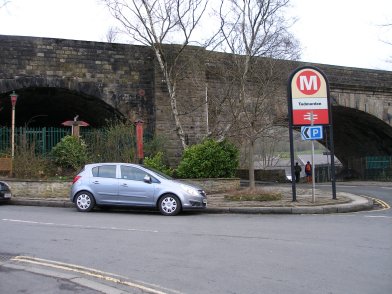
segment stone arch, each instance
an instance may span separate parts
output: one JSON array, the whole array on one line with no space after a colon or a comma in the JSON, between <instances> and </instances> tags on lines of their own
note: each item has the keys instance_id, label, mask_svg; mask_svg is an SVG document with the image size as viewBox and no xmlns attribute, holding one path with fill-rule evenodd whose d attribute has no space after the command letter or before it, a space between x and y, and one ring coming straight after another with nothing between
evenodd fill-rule
<instances>
[{"instance_id":1,"label":"stone arch","mask_svg":"<svg viewBox=\"0 0 392 294\"><path fill-rule=\"evenodd\" d=\"M121 119L123 116L116 108L105 101L99 84L90 82L81 82L75 79L65 78L37 77L27 77L23 76L12 79L4 79L0 80L0 107L1 111L0 120L0 125L4 125L9 126L11 118L11 106L9 95L13 90L18 94L16 122L16 126L24 126L28 124L43 126L60 126L63 121L72 119L78 114L80 119L88 122L91 126L99 127L105 124L107 120ZM30 120L34 117L40 118L32 121Z\"/></svg>"},{"instance_id":2,"label":"stone arch","mask_svg":"<svg viewBox=\"0 0 392 294\"><path fill-rule=\"evenodd\" d=\"M102 99L102 89L99 88L95 82L82 82L75 78L70 78L66 77L62 78L55 77L33 76L35 77L27 76L17 76L12 79L0 79L0 93L8 92L25 88L62 88L70 90L68 91L83 93L84 95L93 96Z\"/></svg>"},{"instance_id":3,"label":"stone arch","mask_svg":"<svg viewBox=\"0 0 392 294\"><path fill-rule=\"evenodd\" d=\"M344 165L346 165L350 158L357 158L367 156L382 156L392 154L392 127L382 120L364 111L342 106L333 106L332 108L334 132L334 144L335 154ZM323 143L325 145L325 139Z\"/></svg>"}]
</instances>

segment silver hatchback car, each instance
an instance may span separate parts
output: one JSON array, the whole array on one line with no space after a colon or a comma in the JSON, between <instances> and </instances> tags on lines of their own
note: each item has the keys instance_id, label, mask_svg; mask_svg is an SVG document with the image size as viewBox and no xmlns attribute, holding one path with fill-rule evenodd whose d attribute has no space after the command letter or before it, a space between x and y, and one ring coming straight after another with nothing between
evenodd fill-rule
<instances>
[{"instance_id":1,"label":"silver hatchback car","mask_svg":"<svg viewBox=\"0 0 392 294\"><path fill-rule=\"evenodd\" d=\"M94 163L96 164L86 164L73 181L70 194L70 199L76 206L78 210L84 212L91 211L95 205L102 206L106 205L115 206L133 206L158 208L163 215L177 215L181 210L200 209L206 208L207 204L207 197L205 192L201 189L197 187L177 181L164 174L141 165L124 163Z\"/></svg>"}]
</instances>

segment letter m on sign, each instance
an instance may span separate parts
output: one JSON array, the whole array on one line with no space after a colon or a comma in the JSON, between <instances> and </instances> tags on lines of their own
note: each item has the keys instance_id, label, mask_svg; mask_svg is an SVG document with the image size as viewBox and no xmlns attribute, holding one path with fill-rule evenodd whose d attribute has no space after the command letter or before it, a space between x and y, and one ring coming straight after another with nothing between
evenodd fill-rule
<instances>
[{"instance_id":1,"label":"letter m on sign","mask_svg":"<svg viewBox=\"0 0 392 294\"><path fill-rule=\"evenodd\" d=\"M308 70L304 70L306 71L301 72L297 78L296 82L298 90L304 94L307 95L312 95L319 91L321 84L320 77L312 71Z\"/></svg>"},{"instance_id":2,"label":"letter m on sign","mask_svg":"<svg viewBox=\"0 0 392 294\"><path fill-rule=\"evenodd\" d=\"M300 90L302 91L317 90L318 88L317 76L315 75L311 76L300 76Z\"/></svg>"}]
</instances>

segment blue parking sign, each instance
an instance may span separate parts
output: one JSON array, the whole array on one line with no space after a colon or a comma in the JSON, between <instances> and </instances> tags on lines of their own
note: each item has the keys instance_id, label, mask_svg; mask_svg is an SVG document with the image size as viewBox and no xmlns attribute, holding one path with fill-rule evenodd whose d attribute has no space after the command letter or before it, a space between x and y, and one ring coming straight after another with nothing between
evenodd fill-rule
<instances>
[{"instance_id":1,"label":"blue parking sign","mask_svg":"<svg viewBox=\"0 0 392 294\"><path fill-rule=\"evenodd\" d=\"M304 126L302 127L301 128L301 134L302 140L318 140L323 139L323 126Z\"/></svg>"}]
</instances>

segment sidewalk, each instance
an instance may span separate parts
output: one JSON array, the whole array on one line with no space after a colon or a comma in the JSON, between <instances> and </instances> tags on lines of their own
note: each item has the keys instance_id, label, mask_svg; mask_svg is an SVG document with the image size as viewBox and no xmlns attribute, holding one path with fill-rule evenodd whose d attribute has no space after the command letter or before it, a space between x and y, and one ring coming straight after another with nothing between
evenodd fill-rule
<instances>
[{"instance_id":1,"label":"sidewalk","mask_svg":"<svg viewBox=\"0 0 392 294\"><path fill-rule=\"evenodd\" d=\"M275 192L279 192L283 195L283 199L278 201L253 202L251 201L228 201L224 199L224 194L210 195L209 202L208 211L212 213L243 213L266 214L319 214L336 213L353 212L365 210L369 210L373 208L373 200L365 197L343 192L337 192L336 199L332 199L332 189L325 191L315 188L315 202L312 201L312 189L311 185L303 184L298 184L296 188L296 201L292 202L292 189L291 184L276 184L264 186L263 189Z\"/></svg>"},{"instance_id":2,"label":"sidewalk","mask_svg":"<svg viewBox=\"0 0 392 294\"><path fill-rule=\"evenodd\" d=\"M255 201L228 201L224 199L224 193L208 195L208 205L207 209L199 211L205 213L233 213L256 214L317 214L338 213L353 212L365 210L369 210L373 208L373 200L364 197L338 191L336 200L332 199L332 191L322 191L316 187L315 192L316 201L312 203L312 186L305 184L297 184L297 201L292 202L292 192L291 184L273 184L262 187L262 189L281 193L284 199L277 201L267 201L263 202ZM58 207L74 207L73 203L70 202L68 198L41 198L13 197L9 203L13 205L35 206Z\"/></svg>"}]
</instances>

